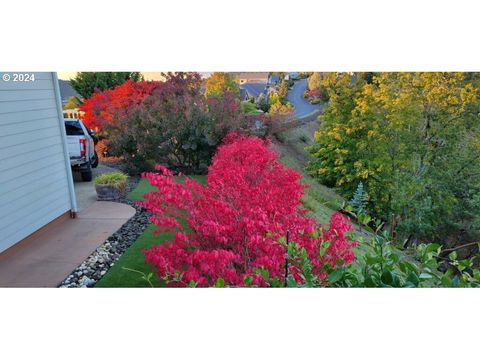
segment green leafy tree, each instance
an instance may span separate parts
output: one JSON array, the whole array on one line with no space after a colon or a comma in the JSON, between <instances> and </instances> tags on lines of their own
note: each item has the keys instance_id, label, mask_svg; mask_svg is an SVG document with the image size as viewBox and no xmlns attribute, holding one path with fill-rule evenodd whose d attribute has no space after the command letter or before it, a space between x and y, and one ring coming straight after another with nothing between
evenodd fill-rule
<instances>
[{"instance_id":1,"label":"green leafy tree","mask_svg":"<svg viewBox=\"0 0 480 360\"><path fill-rule=\"evenodd\" d=\"M271 114L278 113L280 114L291 113L295 110L294 109L293 105L280 97L280 94L271 94L269 97L269 108L268 112Z\"/></svg>"},{"instance_id":2,"label":"green leafy tree","mask_svg":"<svg viewBox=\"0 0 480 360\"><path fill-rule=\"evenodd\" d=\"M309 149L315 159L309 166L310 172L324 183L337 188L344 195L350 197L354 192L359 181L363 182L370 198L369 209L375 216L387 221L402 235L430 241L440 240L439 232L467 229L474 230L480 211L478 200L480 181L480 139L478 86L472 80L468 81L462 73L384 73L373 75L372 80L362 74L338 74L330 73L322 80L331 101L321 117L321 128L315 135L315 145Z\"/></svg>"},{"instance_id":3,"label":"green leafy tree","mask_svg":"<svg viewBox=\"0 0 480 360\"><path fill-rule=\"evenodd\" d=\"M322 86L323 74L319 72L314 72L308 77L307 84L309 90L316 90L321 88Z\"/></svg>"},{"instance_id":4,"label":"green leafy tree","mask_svg":"<svg viewBox=\"0 0 480 360\"><path fill-rule=\"evenodd\" d=\"M280 98L281 100L282 98L282 102L286 101L287 96L289 88L287 81L285 81L282 77L282 81L281 79L278 90L278 94Z\"/></svg>"},{"instance_id":5,"label":"green leafy tree","mask_svg":"<svg viewBox=\"0 0 480 360\"><path fill-rule=\"evenodd\" d=\"M326 90L326 87L329 83L325 81L326 75L326 73L317 72L313 72L308 78L307 83L307 89L311 91L318 98L325 102L328 101L328 94Z\"/></svg>"},{"instance_id":6,"label":"green leafy tree","mask_svg":"<svg viewBox=\"0 0 480 360\"><path fill-rule=\"evenodd\" d=\"M255 106L259 109L266 113L267 112L269 112L270 108L270 102L268 97L263 93L261 93L255 100Z\"/></svg>"},{"instance_id":7,"label":"green leafy tree","mask_svg":"<svg viewBox=\"0 0 480 360\"><path fill-rule=\"evenodd\" d=\"M223 72L215 72L207 79L206 84L205 95L206 97L215 96L222 96L227 91L233 94L238 98L240 94L239 88L234 78L231 74Z\"/></svg>"},{"instance_id":8,"label":"green leafy tree","mask_svg":"<svg viewBox=\"0 0 480 360\"><path fill-rule=\"evenodd\" d=\"M63 107L64 110L75 109L81 104L81 101L75 96L71 96L67 101Z\"/></svg>"},{"instance_id":9,"label":"green leafy tree","mask_svg":"<svg viewBox=\"0 0 480 360\"><path fill-rule=\"evenodd\" d=\"M119 85L123 84L126 80L131 80L136 82L144 80L140 72L78 72L75 77L76 78L70 80L71 86L85 99L89 99L96 89L101 91L114 88Z\"/></svg>"}]
</instances>

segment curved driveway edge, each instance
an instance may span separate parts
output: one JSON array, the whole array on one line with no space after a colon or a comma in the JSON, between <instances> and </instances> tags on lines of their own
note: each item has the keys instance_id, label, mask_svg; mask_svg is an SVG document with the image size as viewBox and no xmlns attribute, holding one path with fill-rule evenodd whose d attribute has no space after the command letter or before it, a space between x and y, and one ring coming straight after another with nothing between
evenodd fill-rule
<instances>
[{"instance_id":1,"label":"curved driveway edge","mask_svg":"<svg viewBox=\"0 0 480 360\"><path fill-rule=\"evenodd\" d=\"M76 219L66 219L54 226L37 238L25 244L20 243L0 255L0 287L56 287L93 252L135 214L135 208L122 203L97 201L79 213Z\"/></svg>"}]
</instances>

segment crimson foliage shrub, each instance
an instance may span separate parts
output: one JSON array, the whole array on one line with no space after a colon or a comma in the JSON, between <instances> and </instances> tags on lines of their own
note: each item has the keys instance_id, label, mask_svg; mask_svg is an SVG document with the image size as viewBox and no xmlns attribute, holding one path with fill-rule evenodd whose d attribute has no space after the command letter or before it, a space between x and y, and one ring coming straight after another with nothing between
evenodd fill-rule
<instances>
[{"instance_id":1,"label":"crimson foliage shrub","mask_svg":"<svg viewBox=\"0 0 480 360\"><path fill-rule=\"evenodd\" d=\"M88 128L92 128L100 132L106 125L111 124L124 116L127 110L131 107L142 102L144 98L152 93L155 89L161 85L161 82L155 81L146 81L136 82L129 80L113 89L102 91L97 91L89 98L84 100L78 109L84 112L83 121Z\"/></svg>"},{"instance_id":2,"label":"crimson foliage shrub","mask_svg":"<svg viewBox=\"0 0 480 360\"><path fill-rule=\"evenodd\" d=\"M170 171L161 166L157 166L158 173L143 174L157 190L145 195L143 206L154 214L150 220L158 226L157 232L176 231L173 241L144 251L146 261L154 265L158 276L166 281L169 286L179 287L192 285L206 287L215 285L218 281L226 286L244 286L248 278L248 285L269 286L258 270L281 282L285 279L286 246L284 240L288 229L290 235L288 239L306 250L313 274L321 279L325 278L325 263L331 269L354 260L351 248L356 245L344 235L351 227L340 213L333 214L328 230L306 215L306 210L299 204L305 186L299 183L300 175L292 169L285 168L277 159L277 155L269 146L269 142L254 137L238 136L233 133L226 137L223 144L219 146L210 166L205 186L187 178L183 183L177 183ZM298 269L292 267L289 272L299 284L303 281Z\"/></svg>"}]
</instances>

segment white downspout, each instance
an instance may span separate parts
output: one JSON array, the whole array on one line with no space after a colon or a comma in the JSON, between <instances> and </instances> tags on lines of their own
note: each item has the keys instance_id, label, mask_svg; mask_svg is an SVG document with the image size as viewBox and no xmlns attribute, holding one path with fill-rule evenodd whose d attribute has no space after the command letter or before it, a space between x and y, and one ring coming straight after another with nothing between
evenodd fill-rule
<instances>
[{"instance_id":1,"label":"white downspout","mask_svg":"<svg viewBox=\"0 0 480 360\"><path fill-rule=\"evenodd\" d=\"M63 116L63 112L59 87L58 78L56 72L51 72L52 76L56 98L56 102L58 117L63 145L64 155L65 164L67 172L67 181L70 195L71 209L74 217L77 210L77 205L74 187L73 177L71 169L70 158L68 151L67 141L66 134L65 126Z\"/></svg>"}]
</instances>

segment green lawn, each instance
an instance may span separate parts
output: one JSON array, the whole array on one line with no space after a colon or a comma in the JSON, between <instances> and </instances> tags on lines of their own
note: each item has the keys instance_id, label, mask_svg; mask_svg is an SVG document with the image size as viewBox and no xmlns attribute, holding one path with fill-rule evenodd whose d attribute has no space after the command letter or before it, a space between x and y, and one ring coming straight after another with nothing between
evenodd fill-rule
<instances>
[{"instance_id":1,"label":"green lawn","mask_svg":"<svg viewBox=\"0 0 480 360\"><path fill-rule=\"evenodd\" d=\"M145 287L150 285L143 279L141 274L124 269L124 267L145 273L156 273L152 266L145 264L144 258L142 254L143 250L150 248L154 245L158 245L170 240L173 238L172 233L157 235L153 235L155 226L151 224L146 230L118 260L102 278L96 283L95 287ZM152 276L151 280L154 286L163 286L157 278L156 276Z\"/></svg>"},{"instance_id":2,"label":"green lawn","mask_svg":"<svg viewBox=\"0 0 480 360\"><path fill-rule=\"evenodd\" d=\"M144 258L142 254L143 250L149 249L154 245L158 245L173 239L173 233L165 233L158 235L153 234L155 226L151 224L145 231L119 259L102 278L96 283L95 287L122 287L126 288L135 287L145 287L150 285L142 277L141 273L123 269L126 268L141 272L145 274L156 273L153 267L145 263ZM146 179L142 179L137 186L127 197L131 200L141 200L144 194L156 190L150 185ZM154 286L163 286L162 282L157 279L156 276L152 276L151 280ZM201 183L205 184L205 176L191 176ZM183 178L178 178L179 181L183 181Z\"/></svg>"},{"instance_id":3,"label":"green lawn","mask_svg":"<svg viewBox=\"0 0 480 360\"><path fill-rule=\"evenodd\" d=\"M141 200L143 199L143 195L149 192L155 191L156 189L157 188L151 186L147 180L148 179L142 178L136 188L127 195L128 200ZM206 178L205 176L201 175L194 175L188 177L194 179L197 181L202 184L205 184ZM183 182L184 177L176 177L176 178L179 182Z\"/></svg>"}]
</instances>

